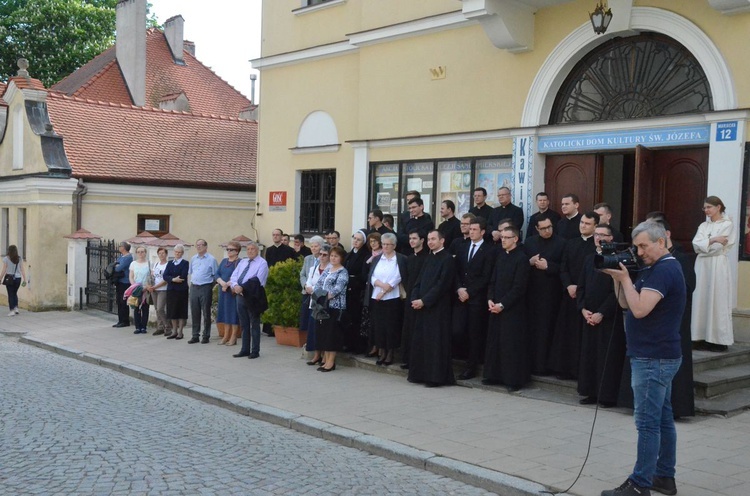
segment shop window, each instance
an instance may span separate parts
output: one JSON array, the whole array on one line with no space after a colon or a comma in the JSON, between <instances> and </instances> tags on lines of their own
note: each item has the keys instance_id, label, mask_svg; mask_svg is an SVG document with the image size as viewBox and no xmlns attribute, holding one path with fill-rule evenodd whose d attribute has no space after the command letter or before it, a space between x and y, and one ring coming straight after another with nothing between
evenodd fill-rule
<instances>
[{"instance_id":1,"label":"shop window","mask_svg":"<svg viewBox=\"0 0 750 496\"><path fill-rule=\"evenodd\" d=\"M561 87L551 113L550 124L644 118L658 116L713 111L711 91L704 71L694 56L676 40L657 33L646 33L638 36L613 39L596 48L575 66Z\"/></svg>"},{"instance_id":2,"label":"shop window","mask_svg":"<svg viewBox=\"0 0 750 496\"><path fill-rule=\"evenodd\" d=\"M439 213L440 203L446 200L452 200L456 207L455 214L458 217L468 212L471 207L472 193L472 165L471 161L461 160L456 161L442 161L438 162L438 190L439 202L436 206L436 212Z\"/></svg>"},{"instance_id":3,"label":"shop window","mask_svg":"<svg viewBox=\"0 0 750 496\"><path fill-rule=\"evenodd\" d=\"M159 237L170 232L170 216L166 215L138 214L137 219L137 230L136 234L147 231L156 236Z\"/></svg>"},{"instance_id":4,"label":"shop window","mask_svg":"<svg viewBox=\"0 0 750 496\"><path fill-rule=\"evenodd\" d=\"M302 171L301 176L300 207L300 229L303 234L320 234L335 229L336 170L321 170L319 171Z\"/></svg>"},{"instance_id":5,"label":"shop window","mask_svg":"<svg viewBox=\"0 0 750 496\"><path fill-rule=\"evenodd\" d=\"M488 190L488 203L496 202L496 189L503 185L513 188L511 157L489 157L487 158L463 158L413 162L371 163L370 202L368 209L378 208L384 212L392 214L398 224L398 213L407 209L404 197L407 191L414 190L419 192L424 202L426 212L431 215L436 224L440 223L439 211L441 202L450 199L456 206L456 216L464 215L473 205L472 189L481 186Z\"/></svg>"}]
</instances>

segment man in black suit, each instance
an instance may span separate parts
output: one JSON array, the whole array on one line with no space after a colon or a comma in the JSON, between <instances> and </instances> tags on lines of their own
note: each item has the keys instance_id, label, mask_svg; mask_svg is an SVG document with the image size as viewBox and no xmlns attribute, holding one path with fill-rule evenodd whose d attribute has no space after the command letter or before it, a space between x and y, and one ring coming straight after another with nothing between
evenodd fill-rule
<instances>
[{"instance_id":1,"label":"man in black suit","mask_svg":"<svg viewBox=\"0 0 750 496\"><path fill-rule=\"evenodd\" d=\"M408 208L409 203L414 199L418 199L422 197L419 192L415 190L410 190L405 193L405 199L404 203L407 208L399 214L399 220L397 228L397 235L408 235L408 230L406 229L406 225L409 220L412 216Z\"/></svg>"},{"instance_id":2,"label":"man in black suit","mask_svg":"<svg viewBox=\"0 0 750 496\"><path fill-rule=\"evenodd\" d=\"M441 203L440 214L443 220L438 227L438 230L444 235L444 247L449 248L455 239L462 237L461 227L459 219L455 215L455 203L451 200L445 200Z\"/></svg>"},{"instance_id":3,"label":"man in black suit","mask_svg":"<svg viewBox=\"0 0 750 496\"><path fill-rule=\"evenodd\" d=\"M557 224L555 228L556 234L566 239L572 239L576 238L580 235L579 226L582 215L578 210L580 201L576 194L570 193L562 197L561 206L561 211L563 215L561 219Z\"/></svg>"},{"instance_id":4,"label":"man in black suit","mask_svg":"<svg viewBox=\"0 0 750 496\"><path fill-rule=\"evenodd\" d=\"M597 212L600 217L600 224L605 224L609 226L612 232L613 238L612 242L619 243L623 242L624 238L621 232L614 229L611 224L611 219L613 215L611 206L608 203L602 202L594 205L593 211Z\"/></svg>"},{"instance_id":5,"label":"man in black suit","mask_svg":"<svg viewBox=\"0 0 750 496\"><path fill-rule=\"evenodd\" d=\"M273 244L266 248L264 255L269 269L276 264L285 261L289 259L296 258L297 254L293 248L282 243L283 231L277 228L272 231L272 236ZM269 336L275 336L270 323L264 323L262 329L263 333Z\"/></svg>"},{"instance_id":6,"label":"man in black suit","mask_svg":"<svg viewBox=\"0 0 750 496\"><path fill-rule=\"evenodd\" d=\"M463 214L460 223L461 237L454 239L449 247L449 251L454 257L462 247L470 242L469 235L469 228L472 221L478 217L471 213Z\"/></svg>"},{"instance_id":7,"label":"man in black suit","mask_svg":"<svg viewBox=\"0 0 750 496\"><path fill-rule=\"evenodd\" d=\"M416 229L426 238L427 234L435 228L434 224L429 214L424 212L424 204L422 198L413 198L409 203L409 212L411 216L405 224L405 230L404 234L398 236L399 251L406 255L410 254L410 248L408 242L408 232Z\"/></svg>"},{"instance_id":8,"label":"man in black suit","mask_svg":"<svg viewBox=\"0 0 750 496\"><path fill-rule=\"evenodd\" d=\"M455 258L456 266L455 291L457 298L454 302L453 314L454 336L458 335L460 340L468 343L468 359L466 363L466 369L458 378L462 380L468 380L476 376L476 367L483 362L487 329L487 290L496 255L495 247L484 239L486 224L484 219L480 217L474 219L469 226L469 235L470 243L464 244L458 252Z\"/></svg>"},{"instance_id":9,"label":"man in black suit","mask_svg":"<svg viewBox=\"0 0 750 496\"><path fill-rule=\"evenodd\" d=\"M380 209L374 209L369 212L368 217L368 234L373 232L377 232L382 235L386 233L393 233L393 230L391 229L383 223L383 219L384 215Z\"/></svg>"},{"instance_id":10,"label":"man in black suit","mask_svg":"<svg viewBox=\"0 0 750 496\"><path fill-rule=\"evenodd\" d=\"M536 200L538 211L530 217L527 229L526 236L527 239L533 236L537 235L536 227L541 216L544 216L552 221L552 226L555 226L559 221L561 217L557 212L549 208L550 204L549 197L546 192L541 192L536 194Z\"/></svg>"},{"instance_id":11,"label":"man in black suit","mask_svg":"<svg viewBox=\"0 0 750 496\"><path fill-rule=\"evenodd\" d=\"M497 194L499 206L494 208L489 220L488 224L492 229L491 235L494 242L497 243L500 241L500 231L495 228L501 219L510 219L513 225L521 232L524 221L523 209L511 203L512 196L511 191L508 187L500 187Z\"/></svg>"},{"instance_id":12,"label":"man in black suit","mask_svg":"<svg viewBox=\"0 0 750 496\"><path fill-rule=\"evenodd\" d=\"M486 204L487 193L486 189L482 187L474 188L473 195L474 206L468 211L476 216L480 216L484 218L487 223L493 211L492 207Z\"/></svg>"}]
</instances>

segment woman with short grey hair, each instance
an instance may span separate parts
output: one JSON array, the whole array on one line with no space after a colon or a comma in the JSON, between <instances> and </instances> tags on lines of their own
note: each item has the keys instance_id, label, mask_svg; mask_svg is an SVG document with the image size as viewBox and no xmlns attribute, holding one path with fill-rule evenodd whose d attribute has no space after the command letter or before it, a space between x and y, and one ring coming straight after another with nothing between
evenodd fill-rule
<instances>
[{"instance_id":1,"label":"woman with short grey hair","mask_svg":"<svg viewBox=\"0 0 750 496\"><path fill-rule=\"evenodd\" d=\"M189 288L187 283L189 268L189 262L183 259L185 249L182 244L178 244L173 248L174 259L169 262L163 274L163 278L167 283L167 317L171 320L172 326L172 333L166 336L167 339L183 339L183 330L186 324L188 314Z\"/></svg>"}]
</instances>

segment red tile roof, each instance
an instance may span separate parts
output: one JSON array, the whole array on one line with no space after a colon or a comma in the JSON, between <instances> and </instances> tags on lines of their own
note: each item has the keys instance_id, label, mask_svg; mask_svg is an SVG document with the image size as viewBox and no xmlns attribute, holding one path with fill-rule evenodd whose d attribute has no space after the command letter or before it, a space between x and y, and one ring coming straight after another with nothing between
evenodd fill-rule
<instances>
[{"instance_id":1,"label":"red tile roof","mask_svg":"<svg viewBox=\"0 0 750 496\"><path fill-rule=\"evenodd\" d=\"M63 236L64 238L73 239L101 239L101 236L94 234L89 231L85 229L80 229L69 235Z\"/></svg>"},{"instance_id":2,"label":"red tile roof","mask_svg":"<svg viewBox=\"0 0 750 496\"><path fill-rule=\"evenodd\" d=\"M230 118L91 101L50 92L47 101L51 121L57 133L63 136L66 153L73 170L73 176L94 182L103 181L123 183L183 186L246 190L253 190L256 180L257 122Z\"/></svg>"},{"instance_id":3,"label":"red tile roof","mask_svg":"<svg viewBox=\"0 0 750 496\"><path fill-rule=\"evenodd\" d=\"M167 95L185 93L190 102L191 112L236 117L251 101L208 68L187 51L183 53L185 65L180 65L175 63L163 32L154 28L147 30L146 49L146 106L158 108L161 100ZM51 88L66 94L86 99L126 104L133 104L115 57L115 48L111 47L82 67L55 85Z\"/></svg>"},{"instance_id":4,"label":"red tile roof","mask_svg":"<svg viewBox=\"0 0 750 496\"><path fill-rule=\"evenodd\" d=\"M8 79L8 85L12 80L15 84L18 89L29 89L42 90L47 91L43 84L40 80L29 77L19 76L15 76Z\"/></svg>"}]
</instances>

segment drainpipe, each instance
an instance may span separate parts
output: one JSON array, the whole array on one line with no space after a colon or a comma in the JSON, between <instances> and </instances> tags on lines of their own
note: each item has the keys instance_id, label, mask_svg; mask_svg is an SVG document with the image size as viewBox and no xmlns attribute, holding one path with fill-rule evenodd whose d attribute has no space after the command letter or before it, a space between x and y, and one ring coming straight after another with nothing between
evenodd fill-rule
<instances>
[{"instance_id":1,"label":"drainpipe","mask_svg":"<svg viewBox=\"0 0 750 496\"><path fill-rule=\"evenodd\" d=\"M87 187L84 183L82 178L79 178L77 186L74 194L76 210L76 231L82 228L82 198L87 192Z\"/></svg>"}]
</instances>

